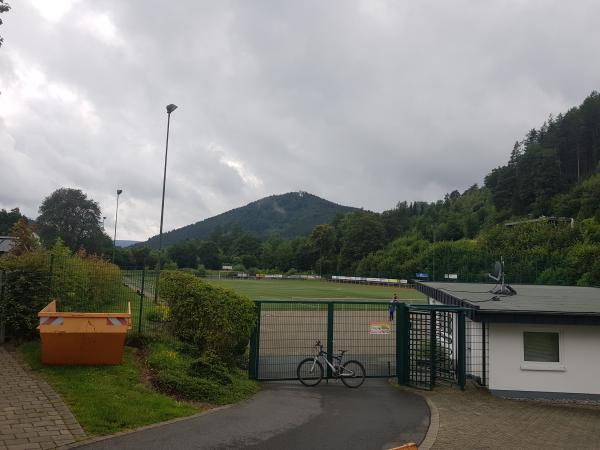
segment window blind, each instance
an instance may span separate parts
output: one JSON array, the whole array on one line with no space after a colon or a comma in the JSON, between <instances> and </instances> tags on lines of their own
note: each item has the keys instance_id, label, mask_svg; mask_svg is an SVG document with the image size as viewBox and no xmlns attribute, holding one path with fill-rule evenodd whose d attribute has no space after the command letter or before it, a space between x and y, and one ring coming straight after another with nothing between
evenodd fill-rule
<instances>
[{"instance_id":1,"label":"window blind","mask_svg":"<svg viewBox=\"0 0 600 450\"><path fill-rule=\"evenodd\" d=\"M545 362L559 362L559 333L547 332L524 332L524 361Z\"/></svg>"}]
</instances>

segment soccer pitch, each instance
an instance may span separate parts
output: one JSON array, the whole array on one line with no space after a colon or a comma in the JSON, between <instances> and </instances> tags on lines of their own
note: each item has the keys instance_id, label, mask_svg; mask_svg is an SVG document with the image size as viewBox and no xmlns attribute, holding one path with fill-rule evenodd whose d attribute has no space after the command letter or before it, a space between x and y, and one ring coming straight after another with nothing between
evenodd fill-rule
<instances>
[{"instance_id":1,"label":"soccer pitch","mask_svg":"<svg viewBox=\"0 0 600 450\"><path fill-rule=\"evenodd\" d=\"M427 298L414 289L382 286L341 283L330 282L319 280L251 280L223 279L211 279L205 278L203 281L222 287L231 289L254 300L297 300L320 299L357 299L390 300L396 293L399 300L409 303L424 303Z\"/></svg>"}]
</instances>

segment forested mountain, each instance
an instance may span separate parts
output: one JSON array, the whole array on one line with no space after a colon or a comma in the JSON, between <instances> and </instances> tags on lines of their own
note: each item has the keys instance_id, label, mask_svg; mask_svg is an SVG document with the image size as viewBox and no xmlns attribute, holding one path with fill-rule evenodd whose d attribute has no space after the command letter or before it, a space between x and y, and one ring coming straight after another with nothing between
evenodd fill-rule
<instances>
[{"instance_id":1,"label":"forested mountain","mask_svg":"<svg viewBox=\"0 0 600 450\"><path fill-rule=\"evenodd\" d=\"M494 204L499 211L506 215L523 215L531 213L535 215L546 215L559 213L574 214L573 209L561 204L562 198L554 198L559 194L569 191L574 185L596 173L600 159L600 94L594 91L581 105L570 110L565 114L560 114L555 118L551 116L539 129L532 129L523 140L516 142L507 165L495 169L486 177L485 184L490 189Z\"/></svg>"},{"instance_id":2,"label":"forested mountain","mask_svg":"<svg viewBox=\"0 0 600 450\"><path fill-rule=\"evenodd\" d=\"M309 234L315 225L331 221L336 214L352 212L355 208L339 205L303 191L287 193L282 195L273 195L207 219L163 234L163 244L168 246L187 239L205 239L214 233L227 233L236 229L260 238L275 237L287 239ZM148 239L147 244L154 248L158 248L158 235Z\"/></svg>"},{"instance_id":3,"label":"forested mountain","mask_svg":"<svg viewBox=\"0 0 600 450\"><path fill-rule=\"evenodd\" d=\"M427 272L433 280L443 280L446 273L456 273L460 281L485 281L492 262L501 256L505 257L507 279L512 283L528 283L600 285L600 95L594 91L581 105L555 117L551 117L538 129L533 129L513 147L508 163L491 171L483 186L474 185L463 192L453 191L437 202L399 202L394 209L379 213L358 210L337 214L333 204L307 194L303 196L317 201L305 203L306 198L296 193L259 200L245 207L176 231L167 253L171 263L183 267L219 268L222 263L234 264L236 270L285 272L312 271L316 273L401 278L413 278L416 272ZM153 264L157 252L135 247L130 252L118 253L117 259L120 265ZM329 218L321 219L310 211L314 204L329 206ZM540 215L573 218L574 222L544 218ZM304 226L290 227L299 218ZM202 231L193 235L194 226ZM199 240L184 238L206 236Z\"/></svg>"}]
</instances>

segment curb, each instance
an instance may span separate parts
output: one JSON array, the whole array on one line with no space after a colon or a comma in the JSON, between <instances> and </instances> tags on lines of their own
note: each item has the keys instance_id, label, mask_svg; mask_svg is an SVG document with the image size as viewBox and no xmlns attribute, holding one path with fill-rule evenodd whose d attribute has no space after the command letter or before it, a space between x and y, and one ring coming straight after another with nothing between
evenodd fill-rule
<instances>
[{"instance_id":1,"label":"curb","mask_svg":"<svg viewBox=\"0 0 600 450\"><path fill-rule=\"evenodd\" d=\"M132 429L123 431L109 435L95 437L78 441L73 443L57 447L56 450L64 450L76 448L86 445L95 443L130 434L160 427L187 420L190 420L198 417L227 409L235 405L234 404L230 404L209 409L189 416L181 417Z\"/></svg>"},{"instance_id":2,"label":"curb","mask_svg":"<svg viewBox=\"0 0 600 450\"><path fill-rule=\"evenodd\" d=\"M439 412L437 407L429 397L418 390L410 388L406 386L402 386L392 383L399 389L415 394L424 399L430 411L429 418L429 426L425 436L418 446L418 450L430 450L436 441L439 429Z\"/></svg>"},{"instance_id":3,"label":"curb","mask_svg":"<svg viewBox=\"0 0 600 450\"><path fill-rule=\"evenodd\" d=\"M439 412L435 404L426 396L420 393L416 393L424 398L430 410L430 422L429 427L427 433L425 437L418 447L421 450L430 450L436 441L439 429Z\"/></svg>"}]
</instances>

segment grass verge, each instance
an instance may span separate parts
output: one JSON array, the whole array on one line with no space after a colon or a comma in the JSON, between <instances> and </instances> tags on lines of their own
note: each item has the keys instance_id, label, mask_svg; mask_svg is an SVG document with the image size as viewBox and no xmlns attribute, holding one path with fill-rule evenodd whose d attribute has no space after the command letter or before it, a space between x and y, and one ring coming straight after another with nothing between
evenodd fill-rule
<instances>
[{"instance_id":1,"label":"grass verge","mask_svg":"<svg viewBox=\"0 0 600 450\"><path fill-rule=\"evenodd\" d=\"M45 366L40 361L40 342L34 341L26 343L19 347L19 351L35 372L44 377L63 398L81 425L87 433L95 435L109 434L196 413L198 408L153 391L142 383L143 368L134 353L135 349L126 347L123 364L119 366Z\"/></svg>"}]
</instances>

